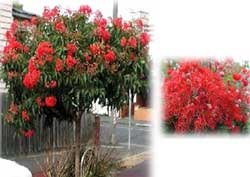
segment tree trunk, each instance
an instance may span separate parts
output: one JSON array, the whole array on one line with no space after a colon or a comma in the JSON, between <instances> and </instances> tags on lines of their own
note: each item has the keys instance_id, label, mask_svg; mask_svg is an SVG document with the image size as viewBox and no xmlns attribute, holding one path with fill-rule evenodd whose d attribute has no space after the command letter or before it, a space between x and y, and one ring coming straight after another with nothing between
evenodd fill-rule
<instances>
[{"instance_id":1,"label":"tree trunk","mask_svg":"<svg viewBox=\"0 0 250 177\"><path fill-rule=\"evenodd\" d=\"M112 125L111 130L111 136L110 143L113 145L117 144L116 143L116 134L115 130L116 132L117 119L116 110L115 109L111 109L111 115L112 123L111 127Z\"/></svg>"},{"instance_id":2,"label":"tree trunk","mask_svg":"<svg viewBox=\"0 0 250 177\"><path fill-rule=\"evenodd\" d=\"M81 121L81 115L83 114L78 113L75 121L75 127L76 125L75 132L75 177L80 177L80 144L81 138L80 140L81 136L80 138Z\"/></svg>"}]
</instances>

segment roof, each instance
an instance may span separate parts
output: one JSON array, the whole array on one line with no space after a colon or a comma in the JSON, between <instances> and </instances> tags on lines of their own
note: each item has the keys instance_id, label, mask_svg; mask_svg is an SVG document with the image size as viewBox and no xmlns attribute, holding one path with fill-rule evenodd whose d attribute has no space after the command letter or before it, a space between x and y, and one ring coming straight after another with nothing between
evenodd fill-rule
<instances>
[{"instance_id":1,"label":"roof","mask_svg":"<svg viewBox=\"0 0 250 177\"><path fill-rule=\"evenodd\" d=\"M25 19L29 20L30 19L34 16L38 16L35 14L33 14L28 12L21 9L19 9L15 7L13 7L12 10L12 15L14 18Z\"/></svg>"}]
</instances>

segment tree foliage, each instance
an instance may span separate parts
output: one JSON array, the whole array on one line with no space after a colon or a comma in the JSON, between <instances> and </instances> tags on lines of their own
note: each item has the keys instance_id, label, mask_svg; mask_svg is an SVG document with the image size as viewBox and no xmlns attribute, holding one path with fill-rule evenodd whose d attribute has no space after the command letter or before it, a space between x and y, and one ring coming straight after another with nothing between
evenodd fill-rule
<instances>
[{"instance_id":1,"label":"tree foliage","mask_svg":"<svg viewBox=\"0 0 250 177\"><path fill-rule=\"evenodd\" d=\"M4 56L1 61L2 65L3 79L6 84L11 101L10 107L5 116L5 120L15 126L19 132L29 137L33 135L34 131L34 120L45 115L48 125L53 118L64 119L74 121L78 114L90 110L94 102L98 100L104 105L120 108L128 98L127 92L130 87L134 93L140 92L147 84L144 79L148 70L148 50L149 36L144 30L144 25L142 20L125 21L121 18L111 19L105 19L100 12L93 12L89 6L83 5L76 11L67 10L63 11L57 7L51 9L45 8L42 17L32 18L31 21L14 21L10 29L6 32L7 43L4 49Z\"/></svg>"}]
</instances>

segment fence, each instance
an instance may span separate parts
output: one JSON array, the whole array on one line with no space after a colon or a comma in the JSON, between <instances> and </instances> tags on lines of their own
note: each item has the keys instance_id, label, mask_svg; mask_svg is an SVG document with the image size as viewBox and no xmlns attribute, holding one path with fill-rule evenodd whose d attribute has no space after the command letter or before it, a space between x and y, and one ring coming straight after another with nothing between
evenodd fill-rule
<instances>
[{"instance_id":1,"label":"fence","mask_svg":"<svg viewBox=\"0 0 250 177\"><path fill-rule=\"evenodd\" d=\"M68 147L72 145L74 141L74 127L75 129L74 123L66 121L59 121L55 119L53 121L53 126L50 128L44 128L44 120L46 119L42 118L35 121L36 132L32 138L26 138L17 134L14 128L1 119L0 122L0 156L6 156L10 157L22 155L33 154L43 152L47 149L52 147L56 150L62 149ZM86 115L82 117L81 126L81 142L87 142L90 138L92 136L94 115L90 114L86 114ZM8 108L8 102L7 98L6 93L0 93L0 108L1 113L5 112Z\"/></svg>"}]
</instances>

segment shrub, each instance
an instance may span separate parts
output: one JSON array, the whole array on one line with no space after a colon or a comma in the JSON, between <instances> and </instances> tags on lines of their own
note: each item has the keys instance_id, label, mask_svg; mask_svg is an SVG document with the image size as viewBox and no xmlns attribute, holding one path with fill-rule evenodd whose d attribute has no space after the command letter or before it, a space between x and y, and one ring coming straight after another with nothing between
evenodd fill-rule
<instances>
[{"instance_id":1,"label":"shrub","mask_svg":"<svg viewBox=\"0 0 250 177\"><path fill-rule=\"evenodd\" d=\"M247 80L249 76L249 72L244 68L238 73L225 73L223 72L229 68L223 67L223 63L216 61L200 62L202 61L185 61L175 63L174 67L168 67L167 71L167 75L164 80L163 87L164 109L164 113L163 120L165 123L167 130L178 133L201 132L214 132L222 130L229 132L244 132L246 128L247 116L249 115L248 111L247 96L246 97L247 89ZM231 68L232 67L233 63L231 63Z\"/></svg>"}]
</instances>

